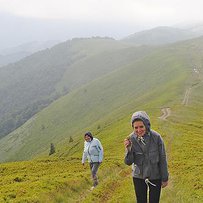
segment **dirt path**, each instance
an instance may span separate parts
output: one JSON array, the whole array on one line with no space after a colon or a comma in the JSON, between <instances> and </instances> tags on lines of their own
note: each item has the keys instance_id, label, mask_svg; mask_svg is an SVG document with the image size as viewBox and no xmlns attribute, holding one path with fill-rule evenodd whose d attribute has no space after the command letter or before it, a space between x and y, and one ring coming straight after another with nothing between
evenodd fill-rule
<instances>
[{"instance_id":1,"label":"dirt path","mask_svg":"<svg viewBox=\"0 0 203 203\"><path fill-rule=\"evenodd\" d=\"M162 113L162 114L159 118L162 120L166 120L171 114L171 109L168 107L164 108L161 109Z\"/></svg>"},{"instance_id":2,"label":"dirt path","mask_svg":"<svg viewBox=\"0 0 203 203\"><path fill-rule=\"evenodd\" d=\"M198 68L194 68L193 70L193 74L195 74L196 80L200 80L195 84L191 85L188 89L186 89L184 97L182 103L182 105L187 106L189 102L189 100L191 93L192 89L197 87L202 84L203 80L201 78L200 70Z\"/></svg>"},{"instance_id":3,"label":"dirt path","mask_svg":"<svg viewBox=\"0 0 203 203\"><path fill-rule=\"evenodd\" d=\"M192 88L191 87L187 89L184 96L182 103L182 105L187 106L188 104L189 98L191 91Z\"/></svg>"},{"instance_id":4,"label":"dirt path","mask_svg":"<svg viewBox=\"0 0 203 203\"><path fill-rule=\"evenodd\" d=\"M103 178L102 180L97 187L93 190L87 189L86 189L81 192L79 198L78 196L76 201L75 199L75 203L88 202L86 201L90 202L94 198L93 196L95 195L96 195L95 198L99 198L94 202L106 202L109 200L111 200L111 198L114 194L115 191L121 187L122 187L122 183L126 178L130 178L132 173L130 169L129 171L129 168L122 169L115 167L109 174L109 170L107 168L104 174L102 174ZM113 178L109 180L109 176L107 176L114 173L117 181L115 182ZM94 190L99 191L98 190L102 191L99 196L97 195L95 194L98 192L94 192ZM93 195L92 197L89 196ZM93 194L94 195L90 194L93 193ZM100 189L103 188L102 190ZM104 189L104 193L103 191Z\"/></svg>"}]
</instances>

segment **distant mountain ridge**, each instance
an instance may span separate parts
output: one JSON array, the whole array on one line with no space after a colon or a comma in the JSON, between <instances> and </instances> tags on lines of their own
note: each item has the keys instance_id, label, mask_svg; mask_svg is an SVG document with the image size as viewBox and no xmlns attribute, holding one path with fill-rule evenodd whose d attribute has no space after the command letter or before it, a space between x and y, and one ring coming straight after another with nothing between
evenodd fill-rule
<instances>
[{"instance_id":1,"label":"distant mountain ridge","mask_svg":"<svg viewBox=\"0 0 203 203\"><path fill-rule=\"evenodd\" d=\"M13 63L22 59L34 53L44 49L50 48L55 45L59 43L59 41L50 41L40 42L34 41L32 42L26 43L15 47L11 47L6 49L0 50L0 66L4 66L10 63Z\"/></svg>"},{"instance_id":2,"label":"distant mountain ridge","mask_svg":"<svg viewBox=\"0 0 203 203\"><path fill-rule=\"evenodd\" d=\"M195 30L191 28L183 29L176 28L164 26L160 26L162 27L157 27L152 29L146 30L130 35L122 40L124 42L133 44L138 46L143 45L154 45L154 46L167 44L185 40L197 37L203 35L203 33L201 30L197 29Z\"/></svg>"},{"instance_id":3,"label":"distant mountain ridge","mask_svg":"<svg viewBox=\"0 0 203 203\"><path fill-rule=\"evenodd\" d=\"M177 28L173 27L162 26L147 30L143 30L143 31L132 34L120 40L123 41L123 42L133 44L137 46L144 45L152 45L154 46L166 44L189 39L197 37L203 35L203 23L198 23L200 24L194 24L178 25L177 24ZM47 41L41 42L35 41L23 44L18 46L0 50L0 67L17 61L36 52L44 49L49 48L59 43L59 41L55 41L51 40L53 41ZM180 28L178 28L179 25Z\"/></svg>"}]
</instances>

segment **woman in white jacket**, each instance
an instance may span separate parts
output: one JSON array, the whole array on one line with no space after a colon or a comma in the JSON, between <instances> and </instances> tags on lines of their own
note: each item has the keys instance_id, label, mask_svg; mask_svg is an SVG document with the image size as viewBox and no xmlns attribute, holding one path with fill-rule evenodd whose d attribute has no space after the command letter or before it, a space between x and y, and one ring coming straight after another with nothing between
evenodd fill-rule
<instances>
[{"instance_id":1,"label":"woman in white jacket","mask_svg":"<svg viewBox=\"0 0 203 203\"><path fill-rule=\"evenodd\" d=\"M100 141L96 138L93 138L91 132L86 132L84 136L85 141L84 144L84 150L82 158L82 162L83 166L87 158L90 165L91 173L93 181L93 187L90 189L94 189L98 184L97 172L99 167L102 162L103 158L103 148Z\"/></svg>"}]
</instances>

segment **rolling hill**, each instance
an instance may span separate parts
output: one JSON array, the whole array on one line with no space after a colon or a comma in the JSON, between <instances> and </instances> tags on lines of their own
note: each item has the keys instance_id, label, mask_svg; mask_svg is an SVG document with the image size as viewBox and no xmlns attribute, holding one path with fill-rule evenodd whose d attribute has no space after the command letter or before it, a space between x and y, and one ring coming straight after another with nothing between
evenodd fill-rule
<instances>
[{"instance_id":1,"label":"rolling hill","mask_svg":"<svg viewBox=\"0 0 203 203\"><path fill-rule=\"evenodd\" d=\"M78 87L84 84L118 68L124 64L126 64L148 53L151 49L147 49L146 47L134 48L131 52L127 49L131 49L129 45L124 44L108 38L94 38L90 39L76 39L59 44L52 48L38 52L18 62L1 68L0 71L0 95L1 99L0 104L0 138L17 128L42 109L58 98ZM129 55L122 54L128 51Z\"/></svg>"},{"instance_id":2,"label":"rolling hill","mask_svg":"<svg viewBox=\"0 0 203 203\"><path fill-rule=\"evenodd\" d=\"M4 186L0 191L0 196L3 201L23 202L21 201L35 202L134 202L134 193L130 175L131 173L130 167L124 165L123 160L124 155L123 140L132 130L129 123L131 114L137 110L146 110L150 115L152 122L152 128L160 132L165 140L169 163L170 185L162 192L161 202L201 202L202 196L202 165L200 161L202 156L202 129L203 105L202 101L203 77L202 59L203 51L203 37L158 48L144 56L103 75L83 85L76 88L68 94L60 98L38 113L15 131L0 140L0 161L8 161L34 159L29 161L5 163L0 165L1 181ZM100 184L93 192L89 192L90 183L88 169L84 170L81 166L81 156L83 148L83 134L86 130L90 130L102 141L105 152L105 159L99 172ZM171 115L165 120L160 120L161 110L161 109L168 106L171 110ZM51 142L55 144L57 153L48 158L49 147ZM191 89L187 103L182 103L187 89ZM69 137L73 136L73 142L69 143ZM130 53L126 51L123 55Z\"/></svg>"},{"instance_id":3,"label":"rolling hill","mask_svg":"<svg viewBox=\"0 0 203 203\"><path fill-rule=\"evenodd\" d=\"M152 94L157 95L155 86L160 86L161 91L164 91L164 87L170 87L172 78L176 75L180 77L183 80L186 75L187 69L182 68L185 60L178 55L174 55L176 51L169 48L165 50L161 49L131 64L121 67L121 68L92 81L92 83L85 85L78 89L72 91L68 94L43 110L39 115L37 114L23 126L19 128L3 139L1 139L1 160L5 159L6 155L13 154L14 157L18 157L22 160L46 149L47 143L52 140L56 139L56 141L77 132L77 123L80 122L80 127L84 128L89 125L95 120L98 120L108 114L110 109L114 110L132 100L139 100L143 93ZM178 59L180 68L176 68ZM5 140L11 140L7 142L5 145ZM127 51L126 55L130 55ZM32 143L33 147L30 146Z\"/></svg>"}]
</instances>

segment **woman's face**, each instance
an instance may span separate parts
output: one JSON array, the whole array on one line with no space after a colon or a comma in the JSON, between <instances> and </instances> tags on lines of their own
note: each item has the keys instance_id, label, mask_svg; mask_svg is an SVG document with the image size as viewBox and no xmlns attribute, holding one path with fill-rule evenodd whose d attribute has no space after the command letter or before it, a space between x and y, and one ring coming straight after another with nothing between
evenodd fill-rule
<instances>
[{"instance_id":1,"label":"woman's face","mask_svg":"<svg viewBox=\"0 0 203 203\"><path fill-rule=\"evenodd\" d=\"M91 137L90 137L87 135L85 135L84 138L86 142L91 142Z\"/></svg>"},{"instance_id":2,"label":"woman's face","mask_svg":"<svg viewBox=\"0 0 203 203\"><path fill-rule=\"evenodd\" d=\"M146 133L146 128L143 122L141 121L135 121L133 124L134 133L138 136L140 137L145 135L144 134Z\"/></svg>"}]
</instances>

